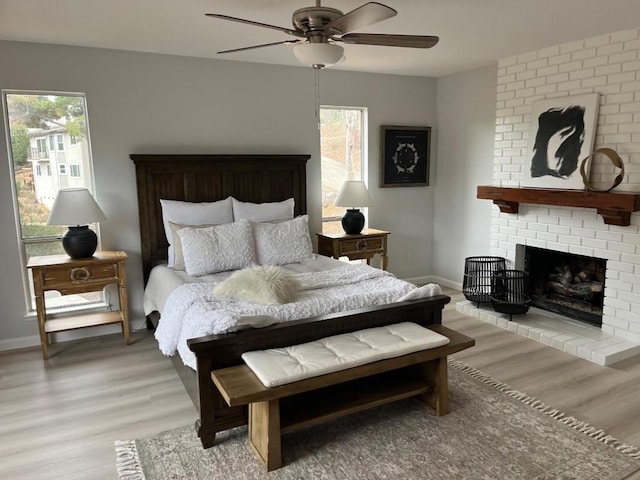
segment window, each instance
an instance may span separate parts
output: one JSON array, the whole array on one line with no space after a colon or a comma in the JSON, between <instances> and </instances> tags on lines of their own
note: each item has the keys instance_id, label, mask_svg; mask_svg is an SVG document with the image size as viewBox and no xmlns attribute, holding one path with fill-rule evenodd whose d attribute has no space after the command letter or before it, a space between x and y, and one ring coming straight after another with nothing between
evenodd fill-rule
<instances>
[{"instance_id":1,"label":"window","mask_svg":"<svg viewBox=\"0 0 640 480\"><path fill-rule=\"evenodd\" d=\"M59 169L59 174L62 175L66 175L66 165L64 164L60 164L58 165Z\"/></svg>"},{"instance_id":2,"label":"window","mask_svg":"<svg viewBox=\"0 0 640 480\"><path fill-rule=\"evenodd\" d=\"M344 207L336 207L334 203L344 181L349 180L365 180L366 152L366 109L362 108L336 107L325 106L320 108L321 165L322 187L322 212L323 232L341 231L341 225L340 221L345 211Z\"/></svg>"},{"instance_id":3,"label":"window","mask_svg":"<svg viewBox=\"0 0 640 480\"><path fill-rule=\"evenodd\" d=\"M38 158L47 158L47 151L46 140L43 138L39 138L36 140L38 153Z\"/></svg>"},{"instance_id":4,"label":"window","mask_svg":"<svg viewBox=\"0 0 640 480\"><path fill-rule=\"evenodd\" d=\"M18 229L18 242L22 253L23 279L27 309L31 311L35 310L32 283L25 265L32 256L64 253L60 240L61 235L66 231L66 227L52 226L47 225L49 211L60 187L57 178L52 176L50 163L30 162L36 153L39 158L47 158L47 148L64 150L64 135L71 134L90 143L86 117L86 102L83 94L2 90L5 123L10 137L9 159L13 180L12 190ZM100 292L63 296L54 291L46 293L48 311L52 310L100 303L103 299ZM83 150L77 164L69 166L75 177L74 186L83 186L92 189L90 148ZM59 174L66 174L66 165L59 165ZM81 173L80 162L88 166ZM32 176L33 167L36 175ZM10 187L6 184L0 188Z\"/></svg>"},{"instance_id":5,"label":"window","mask_svg":"<svg viewBox=\"0 0 640 480\"><path fill-rule=\"evenodd\" d=\"M78 164L71 164L69 165L70 175L72 177L80 177L80 165Z\"/></svg>"},{"instance_id":6,"label":"window","mask_svg":"<svg viewBox=\"0 0 640 480\"><path fill-rule=\"evenodd\" d=\"M71 145L75 145L80 142L79 141L78 137L74 135L70 135L70 143Z\"/></svg>"}]
</instances>

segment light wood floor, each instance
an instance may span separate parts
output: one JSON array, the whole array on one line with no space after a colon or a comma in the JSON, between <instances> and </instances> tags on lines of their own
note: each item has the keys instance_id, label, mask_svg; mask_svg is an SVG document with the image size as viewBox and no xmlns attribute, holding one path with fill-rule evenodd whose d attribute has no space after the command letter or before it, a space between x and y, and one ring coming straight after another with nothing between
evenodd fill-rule
<instances>
[{"instance_id":1,"label":"light wood floor","mask_svg":"<svg viewBox=\"0 0 640 480\"><path fill-rule=\"evenodd\" d=\"M126 347L121 335L101 337L97 339L53 345L50 350L53 357L44 363L39 348L0 354L0 480L73 480L107 480L116 479L114 441L146 437L162 431L193 423L198 415L169 359L161 354L152 335L145 331L133 334L133 344Z\"/></svg>"},{"instance_id":2,"label":"light wood floor","mask_svg":"<svg viewBox=\"0 0 640 480\"><path fill-rule=\"evenodd\" d=\"M120 335L52 346L53 358L43 363L39 349L28 349L0 354L0 479L66 479L116 479L114 441L146 437L162 431L194 423L196 413L170 361L159 352L156 342L148 332L136 332L133 345L125 346ZM625 442L640 445L640 361L632 359L609 367L602 367L457 312L454 304L464 298L458 291L446 290L453 300L445 311L445 325L476 338L476 347L456 354L456 358L564 412L598 427Z\"/></svg>"}]
</instances>

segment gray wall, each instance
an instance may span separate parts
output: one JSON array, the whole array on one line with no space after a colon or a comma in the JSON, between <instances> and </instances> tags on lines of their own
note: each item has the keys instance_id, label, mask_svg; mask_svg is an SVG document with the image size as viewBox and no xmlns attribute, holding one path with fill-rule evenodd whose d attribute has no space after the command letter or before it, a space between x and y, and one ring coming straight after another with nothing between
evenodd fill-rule
<instances>
[{"instance_id":1,"label":"gray wall","mask_svg":"<svg viewBox=\"0 0 640 480\"><path fill-rule=\"evenodd\" d=\"M127 267L130 300L134 321L142 321L142 289L139 232L134 171L130 153L310 153L312 157L308 165L308 203L313 233L321 227L319 136L314 111L314 82L312 68L287 67L86 48L0 41L0 88L73 92L84 92L87 98L96 184L96 197L108 218L101 226L102 248L126 250L131 257ZM329 70L320 72L322 104L367 107L369 111L369 186L376 205L370 209L370 227L390 230L390 270L402 278L413 278L429 274L431 270L433 227L434 187L378 189L379 125L431 125L436 133L436 83L435 79L342 72ZM0 154L0 237L2 278L0 292L0 349L38 343L35 319L26 319L20 278L21 274L11 194L5 132L2 128ZM410 252L411 262L404 262L404 252Z\"/></svg>"},{"instance_id":2,"label":"gray wall","mask_svg":"<svg viewBox=\"0 0 640 480\"><path fill-rule=\"evenodd\" d=\"M438 138L434 193L436 198L433 228L433 273L441 283L460 287L462 280L465 256L490 255L490 228L492 202L476 199L476 186L492 184L496 102L497 68L493 66L439 78L437 82L437 100Z\"/></svg>"}]
</instances>

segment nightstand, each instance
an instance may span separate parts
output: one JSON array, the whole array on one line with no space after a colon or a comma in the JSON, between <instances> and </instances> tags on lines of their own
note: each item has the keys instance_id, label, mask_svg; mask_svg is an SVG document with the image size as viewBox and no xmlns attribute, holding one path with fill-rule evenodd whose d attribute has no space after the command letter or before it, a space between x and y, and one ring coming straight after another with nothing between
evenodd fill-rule
<instances>
[{"instance_id":1,"label":"nightstand","mask_svg":"<svg viewBox=\"0 0 640 480\"><path fill-rule=\"evenodd\" d=\"M43 357L46 361L49 357L48 349L49 334L63 331L108 324L121 323L125 342L129 345L129 324L125 264L128 255L122 251L98 251L92 257L81 259L72 259L66 255L37 256L30 258L27 267L32 270L37 317ZM100 291L110 284L118 284L120 310L68 316L61 318L47 319L45 300L45 291L56 290L62 295L76 294Z\"/></svg>"},{"instance_id":2,"label":"nightstand","mask_svg":"<svg viewBox=\"0 0 640 480\"><path fill-rule=\"evenodd\" d=\"M347 234L343 232L333 233L318 233L318 253L322 255L338 258L344 256L348 257L350 260L365 259L369 265L371 258L378 254L381 256L381 269L386 270L388 262L387 249L387 238L389 232L369 228L364 230L359 234Z\"/></svg>"}]
</instances>

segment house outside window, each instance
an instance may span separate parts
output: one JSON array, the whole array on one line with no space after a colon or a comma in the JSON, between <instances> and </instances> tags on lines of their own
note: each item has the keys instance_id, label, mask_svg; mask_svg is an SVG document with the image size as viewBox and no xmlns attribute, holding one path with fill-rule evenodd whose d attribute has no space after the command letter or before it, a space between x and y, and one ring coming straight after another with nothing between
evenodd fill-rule
<instances>
[{"instance_id":1,"label":"house outside window","mask_svg":"<svg viewBox=\"0 0 640 480\"><path fill-rule=\"evenodd\" d=\"M366 108L351 107L321 106L320 113L321 163L322 191L322 228L324 232L342 231L341 219L345 212L345 208L335 206L335 200L345 180L364 180L366 169L366 138L367 112ZM366 208L362 211L366 215Z\"/></svg>"},{"instance_id":2,"label":"house outside window","mask_svg":"<svg viewBox=\"0 0 640 480\"><path fill-rule=\"evenodd\" d=\"M34 92L28 91L2 90L2 98L5 122L10 138L8 156L13 179L2 180L10 183L0 188L12 188L18 235L17 241L21 252L26 310L33 313L35 306L30 273L26 268L27 261L33 256L57 254L64 254L60 239L67 227L46 225L50 209L59 189L69 187L85 187L93 191L92 162L85 95L79 93ZM86 308L104 303L102 292L94 292L62 296L57 291L46 292L47 311L55 312L70 308ZM75 136L79 147L70 152L62 152L71 135ZM44 156L40 156L47 147L55 146ZM47 112L56 112L59 118L51 118ZM71 180L66 175L68 170L75 177ZM51 175L52 171L65 176L61 179L59 175ZM100 231L94 224L91 229ZM48 158L45 164L40 158Z\"/></svg>"}]
</instances>

